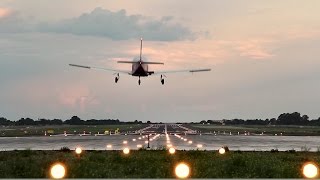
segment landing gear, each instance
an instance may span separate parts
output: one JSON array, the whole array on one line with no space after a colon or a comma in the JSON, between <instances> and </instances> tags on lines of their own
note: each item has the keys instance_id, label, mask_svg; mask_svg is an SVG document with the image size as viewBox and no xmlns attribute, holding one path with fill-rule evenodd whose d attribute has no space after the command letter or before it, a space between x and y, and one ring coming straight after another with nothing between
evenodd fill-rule
<instances>
[{"instance_id":1,"label":"landing gear","mask_svg":"<svg viewBox=\"0 0 320 180\"><path fill-rule=\"evenodd\" d=\"M140 85L141 84L140 75L139 77L138 84Z\"/></svg>"},{"instance_id":2,"label":"landing gear","mask_svg":"<svg viewBox=\"0 0 320 180\"><path fill-rule=\"evenodd\" d=\"M161 84L164 85L165 81L163 77L165 77L165 75L161 75L160 78Z\"/></svg>"},{"instance_id":3,"label":"landing gear","mask_svg":"<svg viewBox=\"0 0 320 180\"><path fill-rule=\"evenodd\" d=\"M117 76L115 78L115 83L117 83L118 82L120 77L119 78L119 73L117 73Z\"/></svg>"}]
</instances>

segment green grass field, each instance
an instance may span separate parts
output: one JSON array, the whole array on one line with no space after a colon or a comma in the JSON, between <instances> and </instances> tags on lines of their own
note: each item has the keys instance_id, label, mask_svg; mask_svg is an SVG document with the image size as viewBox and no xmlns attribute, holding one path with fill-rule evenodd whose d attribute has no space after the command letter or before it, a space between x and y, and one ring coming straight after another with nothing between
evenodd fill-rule
<instances>
[{"instance_id":1,"label":"green grass field","mask_svg":"<svg viewBox=\"0 0 320 180\"><path fill-rule=\"evenodd\" d=\"M122 154L122 151L85 151L79 159L73 152L51 151L36 151L27 150L23 151L16 151L0 152L0 178L50 178L49 172L51 165L57 162L65 164L67 171L66 178L175 178L174 169L177 164L181 162L186 162L190 167L190 178L303 178L301 170L304 163L309 162L320 163L320 153L302 152L291 153L287 152L230 152L224 155L221 155L214 151L178 151L173 155L168 154L166 150L154 150L150 151L144 150L133 151L128 155Z\"/></svg>"},{"instance_id":2,"label":"green grass field","mask_svg":"<svg viewBox=\"0 0 320 180\"><path fill-rule=\"evenodd\" d=\"M214 131L222 133L225 131L227 133L232 132L232 134L237 134L235 133L240 132L242 134L246 131L252 133L260 134L260 133L264 132L264 134L272 135L277 134L279 135L281 133L284 135L296 135L315 136L319 136L320 134L320 126L299 126L279 125L275 126L255 125L237 125L239 126L233 125L209 125L195 124L191 125L192 124L186 126L192 129L195 129L204 133L214 132Z\"/></svg>"},{"instance_id":3,"label":"green grass field","mask_svg":"<svg viewBox=\"0 0 320 180\"><path fill-rule=\"evenodd\" d=\"M4 136L8 137L23 136L44 136L45 132L45 131L52 130L54 131L54 134L63 134L65 130L67 133L76 134L83 133L84 131L87 133L91 132L93 134L100 132L99 133L103 134L105 130L111 130L113 131L119 128L121 132L134 131L142 128L148 126L144 124L138 125L140 124L125 124L121 125L70 125L42 126L16 126L4 127L0 127L0 136L4 137Z\"/></svg>"}]
</instances>

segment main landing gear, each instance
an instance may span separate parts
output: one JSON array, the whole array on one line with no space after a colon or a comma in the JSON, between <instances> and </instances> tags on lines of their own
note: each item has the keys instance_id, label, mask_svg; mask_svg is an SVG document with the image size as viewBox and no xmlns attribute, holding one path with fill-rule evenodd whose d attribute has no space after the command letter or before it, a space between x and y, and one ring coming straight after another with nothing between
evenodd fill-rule
<instances>
[{"instance_id":1,"label":"main landing gear","mask_svg":"<svg viewBox=\"0 0 320 180\"><path fill-rule=\"evenodd\" d=\"M115 83L117 83L118 82L120 77L119 78L119 73L117 73L117 76L115 78Z\"/></svg>"},{"instance_id":2,"label":"main landing gear","mask_svg":"<svg viewBox=\"0 0 320 180\"><path fill-rule=\"evenodd\" d=\"M161 75L160 78L161 84L164 85L165 81L163 77L167 77L165 75Z\"/></svg>"}]
</instances>

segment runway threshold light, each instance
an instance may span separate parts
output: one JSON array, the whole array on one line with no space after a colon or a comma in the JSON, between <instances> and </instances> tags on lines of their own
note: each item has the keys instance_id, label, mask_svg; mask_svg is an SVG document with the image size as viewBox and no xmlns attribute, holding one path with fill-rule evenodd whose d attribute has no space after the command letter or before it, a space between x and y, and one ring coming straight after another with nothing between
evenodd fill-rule
<instances>
[{"instance_id":1,"label":"runway threshold light","mask_svg":"<svg viewBox=\"0 0 320 180\"><path fill-rule=\"evenodd\" d=\"M78 146L75 150L75 152L78 156L79 155L82 153L82 149L79 147Z\"/></svg>"},{"instance_id":2,"label":"runway threshold light","mask_svg":"<svg viewBox=\"0 0 320 180\"><path fill-rule=\"evenodd\" d=\"M219 150L219 154L225 154L225 152L226 152L224 148L220 148Z\"/></svg>"},{"instance_id":3,"label":"runway threshold light","mask_svg":"<svg viewBox=\"0 0 320 180\"><path fill-rule=\"evenodd\" d=\"M181 163L177 165L175 169L175 173L178 178L187 178L189 175L190 171L189 166L184 163Z\"/></svg>"},{"instance_id":4,"label":"runway threshold light","mask_svg":"<svg viewBox=\"0 0 320 180\"><path fill-rule=\"evenodd\" d=\"M175 148L171 147L169 149L169 153L172 154L176 153L175 152Z\"/></svg>"},{"instance_id":5,"label":"runway threshold light","mask_svg":"<svg viewBox=\"0 0 320 180\"><path fill-rule=\"evenodd\" d=\"M123 151L123 153L127 155L128 153L129 155L130 149L128 148L124 148Z\"/></svg>"},{"instance_id":6,"label":"runway threshold light","mask_svg":"<svg viewBox=\"0 0 320 180\"><path fill-rule=\"evenodd\" d=\"M55 179L59 179L64 178L65 174L66 174L66 170L64 166L65 165L63 165L59 163L56 164L52 166L50 171L51 177Z\"/></svg>"},{"instance_id":7,"label":"runway threshold light","mask_svg":"<svg viewBox=\"0 0 320 180\"><path fill-rule=\"evenodd\" d=\"M304 165L303 168L303 175L307 178L316 178L318 174L318 167L312 163L308 163Z\"/></svg>"}]
</instances>

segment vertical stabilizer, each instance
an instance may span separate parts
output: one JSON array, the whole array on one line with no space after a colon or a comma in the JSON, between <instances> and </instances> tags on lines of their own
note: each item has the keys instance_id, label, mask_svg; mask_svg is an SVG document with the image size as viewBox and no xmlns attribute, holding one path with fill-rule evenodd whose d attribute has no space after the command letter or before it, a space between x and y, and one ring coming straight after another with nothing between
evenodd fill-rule
<instances>
[{"instance_id":1,"label":"vertical stabilizer","mask_svg":"<svg viewBox=\"0 0 320 180\"><path fill-rule=\"evenodd\" d=\"M141 41L140 54L140 63L142 60L142 41L143 39L141 37Z\"/></svg>"}]
</instances>

